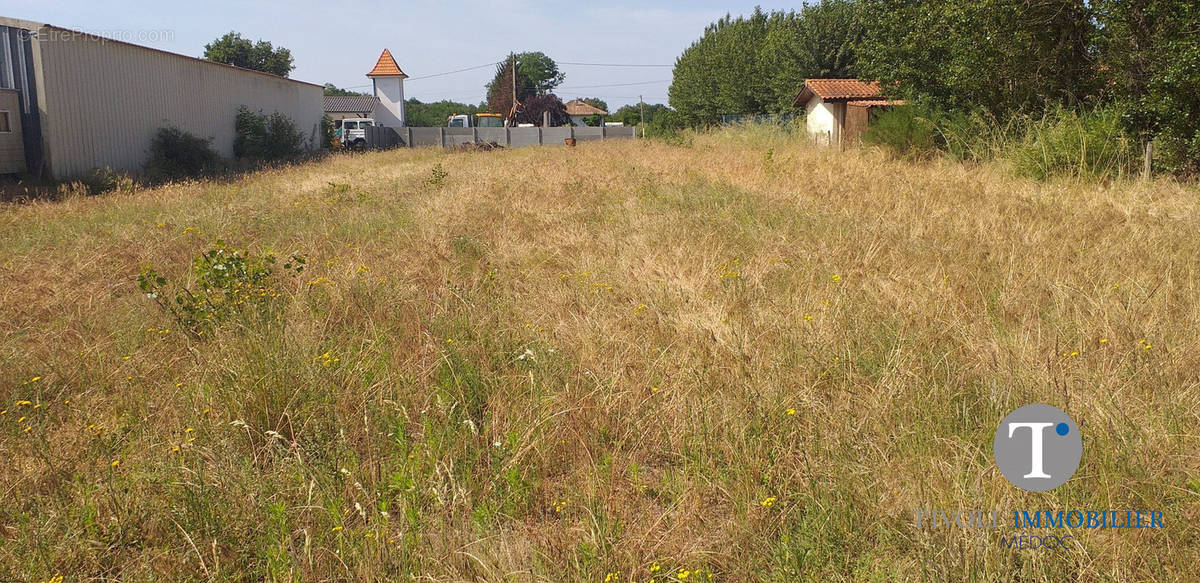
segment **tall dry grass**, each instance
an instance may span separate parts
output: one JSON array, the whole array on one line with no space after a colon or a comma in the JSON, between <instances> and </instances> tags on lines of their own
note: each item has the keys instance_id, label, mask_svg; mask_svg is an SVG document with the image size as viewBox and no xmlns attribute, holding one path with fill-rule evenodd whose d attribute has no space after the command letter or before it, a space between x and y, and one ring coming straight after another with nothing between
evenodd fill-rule
<instances>
[{"instance_id":1,"label":"tall dry grass","mask_svg":"<svg viewBox=\"0 0 1200 583\"><path fill-rule=\"evenodd\" d=\"M229 182L177 185L138 193L4 207L0 212L0 492L0 579L169 580L674 581L912 580L1187 580L1198 562L1200 391L1200 216L1196 190L1167 182L1030 182L992 168L890 161L869 151L839 153L808 147L780 133L743 129L662 142L613 142L483 153L404 151L343 156ZM219 239L256 252L305 253L310 267L301 277L275 277L283 305L278 321L231 320L205 341L192 341L136 287L135 277L145 264L186 283L190 261ZM1164 511L1162 531L1076 531L1078 546L1059 552L1003 550L994 531L915 528L912 509L1129 508ZM1003 415L1030 401L1057 404L1082 424L1086 452L1076 478L1050 493L1030 493L1010 487L991 462L991 437Z\"/></svg>"}]
</instances>

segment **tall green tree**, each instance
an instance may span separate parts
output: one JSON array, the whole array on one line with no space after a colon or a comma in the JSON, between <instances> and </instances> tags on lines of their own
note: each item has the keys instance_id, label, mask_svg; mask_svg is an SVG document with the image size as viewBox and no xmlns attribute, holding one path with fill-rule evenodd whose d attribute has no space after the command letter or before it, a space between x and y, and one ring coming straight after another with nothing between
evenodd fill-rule
<instances>
[{"instance_id":1,"label":"tall green tree","mask_svg":"<svg viewBox=\"0 0 1200 583\"><path fill-rule=\"evenodd\" d=\"M511 56L497 65L493 78L486 86L487 101L490 111L497 113L508 113L512 105L513 81L513 57L515 57L515 80L517 99L522 102L531 97L550 93L565 80L565 74L561 72L553 59L541 52L523 52Z\"/></svg>"},{"instance_id":2,"label":"tall green tree","mask_svg":"<svg viewBox=\"0 0 1200 583\"><path fill-rule=\"evenodd\" d=\"M805 78L820 77L853 78L857 73L855 48L864 33L859 3L849 0L824 0L819 3L806 6L799 11L765 13L758 8L748 17L734 18L728 15L707 27L702 37L694 43L677 59L669 97L680 118L691 124L716 122L722 114L751 114L784 112L792 109L792 100Z\"/></svg>"},{"instance_id":3,"label":"tall green tree","mask_svg":"<svg viewBox=\"0 0 1200 583\"><path fill-rule=\"evenodd\" d=\"M1093 4L1097 26L1096 47L1099 62L1098 69L1105 97L1120 104L1125 112L1127 127L1142 140L1154 139L1162 167L1171 171L1193 174L1200 173L1200 41L1200 9L1193 0L1096 0Z\"/></svg>"},{"instance_id":4,"label":"tall green tree","mask_svg":"<svg viewBox=\"0 0 1200 583\"><path fill-rule=\"evenodd\" d=\"M481 110L479 106L446 100L436 102L424 103L414 98L406 100L406 125L417 127L446 127L449 116L462 114L473 115Z\"/></svg>"},{"instance_id":5,"label":"tall green tree","mask_svg":"<svg viewBox=\"0 0 1200 583\"><path fill-rule=\"evenodd\" d=\"M244 38L240 33L231 31L205 46L204 58L209 60L273 74L283 77L288 77L294 68L293 58L290 51L283 47L274 48L270 42L261 40L254 42Z\"/></svg>"},{"instance_id":6,"label":"tall green tree","mask_svg":"<svg viewBox=\"0 0 1200 583\"><path fill-rule=\"evenodd\" d=\"M622 122L625 126L635 126L642 122L642 113L644 110L645 116L645 122L650 123L654 121L656 117L664 114L670 110L665 104L630 104L622 107L611 113L610 120Z\"/></svg>"},{"instance_id":7,"label":"tall green tree","mask_svg":"<svg viewBox=\"0 0 1200 583\"><path fill-rule=\"evenodd\" d=\"M887 82L898 82L898 86L943 108L958 110L982 108L1000 118L1019 111L1043 111L1053 104L1079 105L1095 94L1095 58L1091 49L1092 23L1085 0L981 0L975 3L958 0L860 0L866 25L856 58L862 75Z\"/></svg>"}]
</instances>

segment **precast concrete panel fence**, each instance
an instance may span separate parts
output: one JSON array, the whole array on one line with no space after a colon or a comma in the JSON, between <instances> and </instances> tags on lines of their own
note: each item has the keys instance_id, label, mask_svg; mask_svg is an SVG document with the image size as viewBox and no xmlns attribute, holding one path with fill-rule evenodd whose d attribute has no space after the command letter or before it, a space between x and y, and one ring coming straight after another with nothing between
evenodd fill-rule
<instances>
[{"instance_id":1,"label":"precast concrete panel fence","mask_svg":"<svg viewBox=\"0 0 1200 583\"><path fill-rule=\"evenodd\" d=\"M567 139L574 138L577 142L622 139L636 138L636 127L562 127L472 128L424 127L367 127L365 133L366 147L377 148L406 147L435 147L452 148L469 144L494 144L505 147L548 145L563 145Z\"/></svg>"}]
</instances>

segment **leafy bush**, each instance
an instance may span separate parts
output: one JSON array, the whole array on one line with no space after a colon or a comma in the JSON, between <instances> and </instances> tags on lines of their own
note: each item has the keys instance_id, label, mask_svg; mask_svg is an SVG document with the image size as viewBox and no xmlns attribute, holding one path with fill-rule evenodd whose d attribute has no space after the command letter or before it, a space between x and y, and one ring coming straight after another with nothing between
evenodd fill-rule
<instances>
[{"instance_id":1,"label":"leafy bush","mask_svg":"<svg viewBox=\"0 0 1200 583\"><path fill-rule=\"evenodd\" d=\"M292 120L284 114L277 112L268 115L250 110L244 106L240 106L236 115L235 128L234 153L235 157L254 160L271 161L284 160L298 156L304 150L304 137Z\"/></svg>"},{"instance_id":2,"label":"leafy bush","mask_svg":"<svg viewBox=\"0 0 1200 583\"><path fill-rule=\"evenodd\" d=\"M150 145L150 156L144 167L146 177L152 181L178 180L210 173L218 168L221 158L212 148L210 140L201 138L174 127L163 127L158 130Z\"/></svg>"},{"instance_id":3,"label":"leafy bush","mask_svg":"<svg viewBox=\"0 0 1200 583\"><path fill-rule=\"evenodd\" d=\"M193 288L177 285L169 292L167 279L147 265L137 277L139 288L165 312L176 320L177 324L194 338L199 338L212 329L236 317L249 315L270 316L281 294L270 284L276 257L270 253L255 257L247 251L229 248L223 241L217 241L216 246L192 261L192 272L196 280ZM306 265L305 256L296 253L283 266L284 270L300 274Z\"/></svg>"},{"instance_id":4,"label":"leafy bush","mask_svg":"<svg viewBox=\"0 0 1200 583\"><path fill-rule=\"evenodd\" d=\"M565 125L569 123L570 119L566 111L564 103L554 94L531 96L523 102L522 107L514 120L519 123L530 123L540 127L543 123L543 114L547 112L550 114L550 127Z\"/></svg>"},{"instance_id":5,"label":"leafy bush","mask_svg":"<svg viewBox=\"0 0 1200 583\"><path fill-rule=\"evenodd\" d=\"M109 167L95 168L79 181L90 195L95 195L110 192L131 192L136 189L136 184L132 177L125 173L116 171Z\"/></svg>"},{"instance_id":6,"label":"leafy bush","mask_svg":"<svg viewBox=\"0 0 1200 583\"><path fill-rule=\"evenodd\" d=\"M434 165L429 176L425 179L423 183L426 188L434 189L443 185L448 175L440 162Z\"/></svg>"},{"instance_id":7,"label":"leafy bush","mask_svg":"<svg viewBox=\"0 0 1200 583\"><path fill-rule=\"evenodd\" d=\"M1061 109L1048 113L1040 119L1029 123L1022 139L1005 155L1019 174L1041 180L1058 175L1112 179L1127 175L1137 160L1136 147L1133 140L1124 132L1120 111L1113 106L1082 113Z\"/></svg>"},{"instance_id":8,"label":"leafy bush","mask_svg":"<svg viewBox=\"0 0 1200 583\"><path fill-rule=\"evenodd\" d=\"M685 127L686 123L682 116L674 110L664 108L655 116L647 121L645 128L647 137L652 137L670 140L677 139L680 131Z\"/></svg>"},{"instance_id":9,"label":"leafy bush","mask_svg":"<svg viewBox=\"0 0 1200 583\"><path fill-rule=\"evenodd\" d=\"M938 124L942 116L937 110L918 104L892 107L882 112L872 119L867 130L862 137L864 143L886 147L902 157L909 158L929 158L939 151L939 137Z\"/></svg>"},{"instance_id":10,"label":"leafy bush","mask_svg":"<svg viewBox=\"0 0 1200 583\"><path fill-rule=\"evenodd\" d=\"M327 114L321 118L320 124L321 148L326 149L340 147L340 143L337 139L336 130L332 119Z\"/></svg>"}]
</instances>

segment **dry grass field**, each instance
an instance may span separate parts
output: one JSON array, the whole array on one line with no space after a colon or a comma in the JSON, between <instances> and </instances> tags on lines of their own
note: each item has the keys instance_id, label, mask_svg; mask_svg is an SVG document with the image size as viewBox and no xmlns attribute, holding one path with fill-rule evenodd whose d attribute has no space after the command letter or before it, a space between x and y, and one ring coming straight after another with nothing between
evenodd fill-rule
<instances>
[{"instance_id":1,"label":"dry grass field","mask_svg":"<svg viewBox=\"0 0 1200 583\"><path fill-rule=\"evenodd\" d=\"M993 167L893 161L871 150L838 154L768 130L733 130L663 141L613 142L475 153L423 150L344 155L234 180L0 207L0 580L424 581L1102 581L1195 580L1200 547L1200 191L1170 182L1030 182ZM1002 417L1021 405L1040 401L1063 408L1082 425L1084 460L1072 481L1045 494L1019 491L994 468L991 439ZM1071 548L1053 551L1004 549L1005 529L916 528L914 509L1143 509L1163 511L1164 530L1074 530ZM278 255L273 271L240 292L203 291L192 264L220 240L255 257ZM139 289L138 274L148 265L166 280L162 300L186 286L215 315L190 329ZM307 261L298 275L282 266L296 252Z\"/></svg>"}]
</instances>

